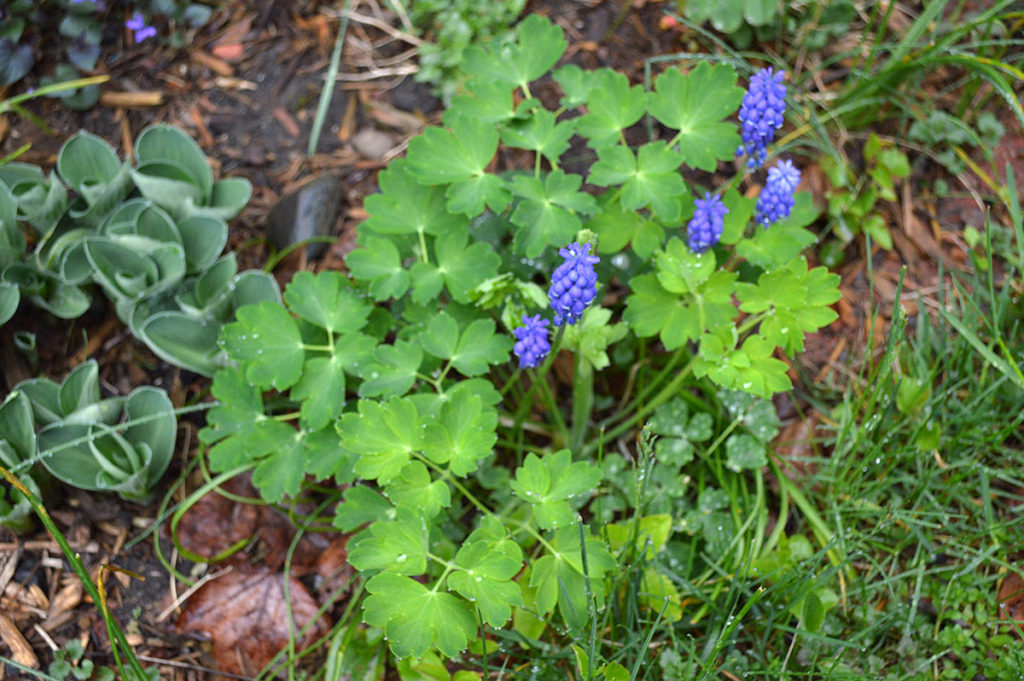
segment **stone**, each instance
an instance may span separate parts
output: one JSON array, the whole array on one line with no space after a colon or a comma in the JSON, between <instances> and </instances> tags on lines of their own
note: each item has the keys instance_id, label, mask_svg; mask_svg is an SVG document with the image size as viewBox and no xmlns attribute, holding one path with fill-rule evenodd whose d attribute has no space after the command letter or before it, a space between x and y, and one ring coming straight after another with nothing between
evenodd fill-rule
<instances>
[{"instance_id":1,"label":"stone","mask_svg":"<svg viewBox=\"0 0 1024 681\"><path fill-rule=\"evenodd\" d=\"M395 142L391 135L374 128L364 128L355 134L352 139L352 143L357 152L363 156L370 159L383 159L395 146Z\"/></svg>"},{"instance_id":2,"label":"stone","mask_svg":"<svg viewBox=\"0 0 1024 681\"><path fill-rule=\"evenodd\" d=\"M268 236L277 248L281 250L314 237L331 236L341 206L342 190L340 178L336 174L324 173L309 177L285 194L271 210L268 219ZM310 243L306 250L307 258L316 258L325 250L326 243Z\"/></svg>"}]
</instances>

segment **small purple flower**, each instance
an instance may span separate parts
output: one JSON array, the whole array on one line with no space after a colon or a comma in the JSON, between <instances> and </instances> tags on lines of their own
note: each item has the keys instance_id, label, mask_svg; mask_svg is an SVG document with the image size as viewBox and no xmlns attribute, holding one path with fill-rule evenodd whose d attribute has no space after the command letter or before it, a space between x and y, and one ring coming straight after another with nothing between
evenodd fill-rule
<instances>
[{"instance_id":1,"label":"small purple flower","mask_svg":"<svg viewBox=\"0 0 1024 681\"><path fill-rule=\"evenodd\" d=\"M548 320L544 319L538 314L532 317L523 314L522 320L525 326L516 328L513 332L517 340L513 348L513 352L519 359L519 368L536 368L548 354L551 348L548 338Z\"/></svg>"},{"instance_id":2,"label":"small purple flower","mask_svg":"<svg viewBox=\"0 0 1024 681\"><path fill-rule=\"evenodd\" d=\"M555 312L554 324L559 327L563 322L571 325L579 321L585 309L593 300L596 294L597 275L593 266L601 260L597 257L590 254L591 244L581 245L576 241L558 252L566 259L553 273L551 285L548 292L552 307Z\"/></svg>"},{"instance_id":3,"label":"small purple flower","mask_svg":"<svg viewBox=\"0 0 1024 681\"><path fill-rule=\"evenodd\" d=\"M696 199L695 203L696 207L693 217L688 224L687 233L687 242L690 249L695 253L701 253L717 243L721 236L724 223L724 217L730 210L723 204L720 197L706 192L704 199Z\"/></svg>"},{"instance_id":4,"label":"small purple flower","mask_svg":"<svg viewBox=\"0 0 1024 681\"><path fill-rule=\"evenodd\" d=\"M792 209L795 204L794 192L800 181L801 173L799 169L795 168L790 160L786 159L778 162L775 167L769 169L767 182L758 199L756 207L756 220L766 228L779 220L789 216Z\"/></svg>"},{"instance_id":5,"label":"small purple flower","mask_svg":"<svg viewBox=\"0 0 1024 681\"><path fill-rule=\"evenodd\" d=\"M782 83L786 71L773 72L772 67L761 70L751 78L748 90L743 99L739 113L742 130L741 134L742 144L737 150L737 156L748 155L748 168L752 169L763 164L767 157L767 146L773 141L775 132L784 122L786 88Z\"/></svg>"},{"instance_id":6,"label":"small purple flower","mask_svg":"<svg viewBox=\"0 0 1024 681\"><path fill-rule=\"evenodd\" d=\"M147 25L141 13L136 11L125 23L126 27L134 32L134 39L136 43L140 43L151 37L155 37L157 32L155 27Z\"/></svg>"}]
</instances>

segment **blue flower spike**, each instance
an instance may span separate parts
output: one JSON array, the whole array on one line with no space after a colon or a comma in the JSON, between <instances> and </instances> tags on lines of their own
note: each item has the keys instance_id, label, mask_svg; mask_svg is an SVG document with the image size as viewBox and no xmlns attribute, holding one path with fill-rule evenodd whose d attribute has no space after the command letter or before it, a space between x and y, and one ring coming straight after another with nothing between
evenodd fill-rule
<instances>
[{"instance_id":1,"label":"blue flower spike","mask_svg":"<svg viewBox=\"0 0 1024 681\"><path fill-rule=\"evenodd\" d=\"M788 217L795 204L794 192L801 179L801 173L799 169L795 168L790 160L786 159L781 161L768 171L767 182L758 199L756 207L756 220L766 228L781 219Z\"/></svg>"},{"instance_id":2,"label":"blue flower spike","mask_svg":"<svg viewBox=\"0 0 1024 681\"><path fill-rule=\"evenodd\" d=\"M522 320L525 326L516 328L513 332L517 340L513 348L513 352L519 359L519 368L536 368L550 352L551 348L548 338L548 320L544 319L538 314L532 317L523 314Z\"/></svg>"},{"instance_id":3,"label":"blue flower spike","mask_svg":"<svg viewBox=\"0 0 1024 681\"><path fill-rule=\"evenodd\" d=\"M593 266L600 261L599 257L590 254L591 245L574 242L564 248L560 249L558 253L566 259L554 272L548 293L552 308L555 312L554 324L560 327L563 322L572 325L580 320L586 307L592 302L596 294L597 275Z\"/></svg>"},{"instance_id":4,"label":"blue flower spike","mask_svg":"<svg viewBox=\"0 0 1024 681\"><path fill-rule=\"evenodd\" d=\"M775 132L783 125L784 119L786 88L782 83L785 76L785 71L774 72L771 67L761 70L751 78L748 90L743 99L738 116L742 126L741 136L742 144L737 150L737 156L748 155L747 167L753 169L763 164L767 157L767 147L774 139Z\"/></svg>"},{"instance_id":5,"label":"blue flower spike","mask_svg":"<svg viewBox=\"0 0 1024 681\"><path fill-rule=\"evenodd\" d=\"M695 203L696 207L693 217L688 224L687 233L687 242L690 249L695 253L700 254L718 242L722 234L724 222L724 217L730 210L723 204L720 197L706 192L704 199L696 199Z\"/></svg>"},{"instance_id":6,"label":"blue flower spike","mask_svg":"<svg viewBox=\"0 0 1024 681\"><path fill-rule=\"evenodd\" d=\"M157 33L156 28L146 24L143 15L139 12L134 12L131 18L125 22L126 27L134 32L134 39L136 43L140 43L151 37L155 37Z\"/></svg>"}]
</instances>

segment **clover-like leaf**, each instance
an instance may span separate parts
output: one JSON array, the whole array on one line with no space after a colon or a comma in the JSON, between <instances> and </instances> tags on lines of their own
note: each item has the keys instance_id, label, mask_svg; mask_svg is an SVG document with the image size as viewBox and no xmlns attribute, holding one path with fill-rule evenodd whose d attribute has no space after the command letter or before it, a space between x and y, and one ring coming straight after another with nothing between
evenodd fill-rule
<instances>
[{"instance_id":1,"label":"clover-like leaf","mask_svg":"<svg viewBox=\"0 0 1024 681\"><path fill-rule=\"evenodd\" d=\"M515 478L511 483L511 489L518 497L532 505L534 516L539 526L545 529L554 529L572 524L574 519L570 501L581 499L590 493L601 480L601 471L585 461L572 463L570 450L562 450L554 454L548 454L542 459L531 453L520 467L516 469Z\"/></svg>"},{"instance_id":2,"label":"clover-like leaf","mask_svg":"<svg viewBox=\"0 0 1024 681\"><path fill-rule=\"evenodd\" d=\"M463 52L463 67L466 72L482 80L505 82L511 85L527 88L528 83L544 75L556 63L567 47L562 29L540 15L530 14L517 28L517 42L487 49L472 45Z\"/></svg>"},{"instance_id":3,"label":"clover-like leaf","mask_svg":"<svg viewBox=\"0 0 1024 681\"><path fill-rule=\"evenodd\" d=\"M591 195L579 191L583 178L574 174L566 174L561 170L555 170L547 175L543 181L530 176L521 175L514 177L512 190L520 199L510 220L519 227L514 240L516 250L530 257L536 257L548 246L562 247L571 240L582 226L580 215L589 215L596 211L597 203Z\"/></svg>"},{"instance_id":4,"label":"clover-like leaf","mask_svg":"<svg viewBox=\"0 0 1024 681\"><path fill-rule=\"evenodd\" d=\"M479 460L489 455L496 441L497 413L492 409L483 407L482 399L468 390L456 390L442 405L438 422L427 426L422 446L424 454L437 464L448 463L453 473L461 477L477 469Z\"/></svg>"},{"instance_id":5,"label":"clover-like leaf","mask_svg":"<svg viewBox=\"0 0 1024 681\"><path fill-rule=\"evenodd\" d=\"M371 309L370 305L360 299L347 279L337 271L325 271L315 274L308 272L300 272L295 275L285 289L284 298L292 312L316 325L336 333L348 333L357 331L365 325Z\"/></svg>"},{"instance_id":6,"label":"clover-like leaf","mask_svg":"<svg viewBox=\"0 0 1024 681\"><path fill-rule=\"evenodd\" d=\"M479 284L496 275L501 259L489 244L479 241L468 245L469 239L468 229L456 228L437 238L434 247L438 270L452 299L461 303L469 303L471 293Z\"/></svg>"},{"instance_id":7,"label":"clover-like leaf","mask_svg":"<svg viewBox=\"0 0 1024 681\"><path fill-rule=\"evenodd\" d=\"M301 376L305 358L305 351L297 323L280 303L264 301L257 304L244 306L237 311L237 321L224 327L222 334L222 344L231 358L244 364L246 377L260 387L284 390L295 384Z\"/></svg>"},{"instance_id":8,"label":"clover-like leaf","mask_svg":"<svg viewBox=\"0 0 1024 681\"><path fill-rule=\"evenodd\" d=\"M362 479L375 479L380 483L386 485L399 475L414 453L422 448L423 433L416 408L413 402L405 398L394 398L384 403L366 399L360 400L357 407L358 413L344 413L337 425L343 446L359 455L354 472Z\"/></svg>"},{"instance_id":9,"label":"clover-like leaf","mask_svg":"<svg viewBox=\"0 0 1024 681\"><path fill-rule=\"evenodd\" d=\"M498 176L486 173L486 169L497 150L499 135L492 125L462 116L451 118L450 130L434 127L429 128L410 142L407 160L409 171L417 181L427 185L448 184L446 192L448 211L473 217L483 212L485 206L500 212L508 204L509 196L503 182Z\"/></svg>"},{"instance_id":10,"label":"clover-like leaf","mask_svg":"<svg viewBox=\"0 0 1024 681\"><path fill-rule=\"evenodd\" d=\"M594 370L602 370L610 364L607 352L608 346L624 338L628 332L627 324L609 324L612 314L611 310L601 307L589 307L584 313L581 322L567 327L564 339L566 349L580 352Z\"/></svg>"},{"instance_id":11,"label":"clover-like leaf","mask_svg":"<svg viewBox=\"0 0 1024 681\"><path fill-rule=\"evenodd\" d=\"M757 470L764 466L768 463L765 451L765 444L745 433L734 433L728 437L725 444L726 450L726 466L735 473L744 470Z\"/></svg>"},{"instance_id":12,"label":"clover-like leaf","mask_svg":"<svg viewBox=\"0 0 1024 681\"><path fill-rule=\"evenodd\" d=\"M394 513L394 506L381 495L366 485L353 485L343 492L343 501L337 505L335 510L336 516L333 522L334 526L345 532L351 532L362 525L376 521L387 519L389 513Z\"/></svg>"},{"instance_id":13,"label":"clover-like leaf","mask_svg":"<svg viewBox=\"0 0 1024 681\"><path fill-rule=\"evenodd\" d=\"M586 101L588 113L578 119L577 128L578 133L588 139L588 146L598 149L616 144L623 130L638 122L646 111L646 99L642 86L631 87L626 76L610 69L601 69L587 74L586 80L589 84L589 91Z\"/></svg>"},{"instance_id":14,"label":"clover-like leaf","mask_svg":"<svg viewBox=\"0 0 1024 681\"><path fill-rule=\"evenodd\" d=\"M389 573L374 576L365 586L370 595L363 603L365 622L383 629L395 655L400 657L425 655L433 645L447 658L455 657L466 648L469 639L476 635L476 618L468 603L454 595L430 588L410 578Z\"/></svg>"},{"instance_id":15,"label":"clover-like leaf","mask_svg":"<svg viewBox=\"0 0 1024 681\"><path fill-rule=\"evenodd\" d=\"M522 552L518 544L507 537L498 520L488 517L490 527L475 530L461 547L455 557L455 563L463 570L454 572L448 577L448 586L475 604L479 609L483 620L495 627L502 627L512 615L511 607L523 605L520 586L511 580L521 570L523 562Z\"/></svg>"},{"instance_id":16,"label":"clover-like leaf","mask_svg":"<svg viewBox=\"0 0 1024 681\"><path fill-rule=\"evenodd\" d=\"M372 397L376 396L395 397L405 394L412 386L416 379L416 373L422 361L422 351L419 346L397 339L393 345L380 345L375 349L371 358L354 368L363 380L358 391L361 397Z\"/></svg>"},{"instance_id":17,"label":"clover-like leaf","mask_svg":"<svg viewBox=\"0 0 1024 681\"><path fill-rule=\"evenodd\" d=\"M433 518L443 509L451 505L451 494L447 483L443 480L433 480L426 466L421 461L411 461L403 467L399 476L391 481L385 489L385 496L396 505L415 509L428 518Z\"/></svg>"},{"instance_id":18,"label":"clover-like leaf","mask_svg":"<svg viewBox=\"0 0 1024 681\"><path fill-rule=\"evenodd\" d=\"M702 62L686 75L674 68L670 68L656 78L654 84L655 92L651 93L648 104L651 115L668 127L679 131L678 139L680 151L686 164L710 172L716 168L718 161L732 159L741 140L734 124L722 121L737 110L744 95L743 89L737 86L737 76L732 66L723 63L713 64Z\"/></svg>"},{"instance_id":19,"label":"clover-like leaf","mask_svg":"<svg viewBox=\"0 0 1024 681\"><path fill-rule=\"evenodd\" d=\"M591 168L588 182L598 186L621 185L621 206L628 210L635 210L650 205L653 211L663 220L670 223L678 221L681 215L682 205L679 198L687 189L678 171L683 159L678 153L670 149L663 140L645 144L639 148L637 156L629 149L620 145L598 148L598 160Z\"/></svg>"},{"instance_id":20,"label":"clover-like leaf","mask_svg":"<svg viewBox=\"0 0 1024 681\"><path fill-rule=\"evenodd\" d=\"M469 224L465 216L447 211L445 205L444 188L420 184L410 172L406 160L399 159L392 163L377 176L381 191L366 198L365 207L370 216L364 225L379 234L417 234L440 235Z\"/></svg>"},{"instance_id":21,"label":"clover-like leaf","mask_svg":"<svg viewBox=\"0 0 1024 681\"><path fill-rule=\"evenodd\" d=\"M411 508L398 507L393 519L379 520L370 525L368 530L358 535L348 553L348 562L359 571L373 570L382 570L399 575L417 575L425 572L427 563L429 527L422 515Z\"/></svg>"},{"instance_id":22,"label":"clover-like leaf","mask_svg":"<svg viewBox=\"0 0 1024 681\"><path fill-rule=\"evenodd\" d=\"M559 158L569 147L569 141L575 131L575 119L557 122L554 114L544 109L539 109L522 122L512 122L503 129L501 135L502 142L508 146L531 150L545 157L553 166L557 165Z\"/></svg>"},{"instance_id":23,"label":"clover-like leaf","mask_svg":"<svg viewBox=\"0 0 1024 681\"><path fill-rule=\"evenodd\" d=\"M403 265L400 253L391 240L379 237L368 237L361 241L360 246L347 255L346 264L354 279L368 283L370 295L377 301L400 297L408 290L411 281L409 273Z\"/></svg>"}]
</instances>

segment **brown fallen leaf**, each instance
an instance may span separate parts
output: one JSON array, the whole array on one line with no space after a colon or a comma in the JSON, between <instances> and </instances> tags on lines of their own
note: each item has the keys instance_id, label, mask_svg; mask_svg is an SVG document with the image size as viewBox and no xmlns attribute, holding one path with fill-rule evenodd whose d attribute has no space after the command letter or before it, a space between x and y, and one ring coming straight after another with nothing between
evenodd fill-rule
<instances>
[{"instance_id":1,"label":"brown fallen leaf","mask_svg":"<svg viewBox=\"0 0 1024 681\"><path fill-rule=\"evenodd\" d=\"M178 526L178 540L185 549L203 557L213 557L240 541L252 538L250 545L219 563L226 565L239 565L257 560L270 569L277 570L281 568L297 529L284 513L272 506L240 503L215 492L209 492L186 512ZM310 533L303 534L293 554L290 569L293 576L299 577L316 572L331 584L343 586L348 580L345 546L348 537L333 533ZM239 476L228 481L222 486L225 491L243 497L253 498L258 496L249 476ZM298 512L310 512L314 509L299 505Z\"/></svg>"},{"instance_id":2,"label":"brown fallen leaf","mask_svg":"<svg viewBox=\"0 0 1024 681\"><path fill-rule=\"evenodd\" d=\"M1003 580L998 591L999 613L1001 619L1012 620L1020 623L1024 622L1024 580L1016 572L1010 572Z\"/></svg>"},{"instance_id":3,"label":"brown fallen leaf","mask_svg":"<svg viewBox=\"0 0 1024 681\"><path fill-rule=\"evenodd\" d=\"M178 633L201 633L212 641L214 662L222 672L254 676L288 643L290 633L287 605L284 592L285 579L283 575L265 568L251 568L241 567L225 574L205 585L191 597L174 626ZM300 631L312 622L308 633L296 641L297 650L302 650L329 631L331 624L325 615L314 621L319 607L304 585L297 579L289 578L288 586L295 631Z\"/></svg>"}]
</instances>

